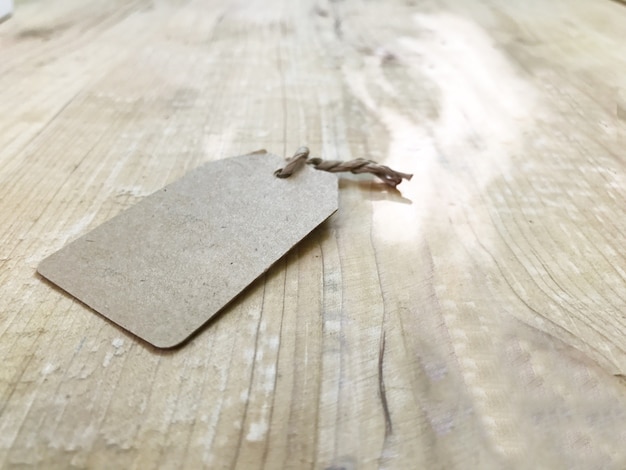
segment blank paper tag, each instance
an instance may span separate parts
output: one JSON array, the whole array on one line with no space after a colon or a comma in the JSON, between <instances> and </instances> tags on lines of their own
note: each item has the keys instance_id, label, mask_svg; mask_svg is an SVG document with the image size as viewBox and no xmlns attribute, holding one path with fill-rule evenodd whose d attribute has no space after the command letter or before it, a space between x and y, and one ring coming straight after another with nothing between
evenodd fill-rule
<instances>
[{"instance_id":1,"label":"blank paper tag","mask_svg":"<svg viewBox=\"0 0 626 470\"><path fill-rule=\"evenodd\" d=\"M46 259L37 267L40 274L114 322L157 347L171 347L179 344L205 323L298 242L337 210L337 180L334 175L306 168L286 180L277 178L272 173L285 162L280 157L265 153L256 153L205 164L80 238Z\"/></svg>"}]
</instances>

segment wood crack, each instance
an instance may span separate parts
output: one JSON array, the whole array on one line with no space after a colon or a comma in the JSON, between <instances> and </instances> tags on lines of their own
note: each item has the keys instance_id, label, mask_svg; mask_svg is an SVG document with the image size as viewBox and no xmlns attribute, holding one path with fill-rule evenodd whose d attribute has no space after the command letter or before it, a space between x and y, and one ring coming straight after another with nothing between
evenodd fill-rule
<instances>
[{"instance_id":1,"label":"wood crack","mask_svg":"<svg viewBox=\"0 0 626 470\"><path fill-rule=\"evenodd\" d=\"M385 439L393 433L393 427L389 409L384 379L384 360L386 341L386 333L383 329L382 331L379 349L378 366L378 378L379 394L383 411L385 423Z\"/></svg>"}]
</instances>

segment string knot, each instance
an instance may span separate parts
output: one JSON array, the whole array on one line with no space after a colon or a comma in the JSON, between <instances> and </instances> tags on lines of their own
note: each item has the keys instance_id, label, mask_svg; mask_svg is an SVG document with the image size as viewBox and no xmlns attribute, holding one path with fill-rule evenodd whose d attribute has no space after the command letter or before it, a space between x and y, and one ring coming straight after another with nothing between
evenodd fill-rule
<instances>
[{"instance_id":1,"label":"string knot","mask_svg":"<svg viewBox=\"0 0 626 470\"><path fill-rule=\"evenodd\" d=\"M298 148L293 157L288 160L286 166L282 168L277 169L274 173L275 176L279 178L287 178L292 175L300 169L306 162L308 158L310 152L308 147L304 146Z\"/></svg>"}]
</instances>

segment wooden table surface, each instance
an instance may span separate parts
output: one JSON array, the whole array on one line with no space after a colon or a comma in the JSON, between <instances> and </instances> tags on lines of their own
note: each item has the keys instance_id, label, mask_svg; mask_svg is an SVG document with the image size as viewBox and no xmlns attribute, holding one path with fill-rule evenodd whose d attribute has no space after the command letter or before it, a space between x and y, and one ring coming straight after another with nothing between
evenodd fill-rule
<instances>
[{"instance_id":1,"label":"wooden table surface","mask_svg":"<svg viewBox=\"0 0 626 470\"><path fill-rule=\"evenodd\" d=\"M395 0L184 0L17 0L14 17L0 25L0 465L7 468L455 469L626 469L626 220L626 4L608 0L509 1ZM180 350L158 350L133 337L39 277L35 268L43 258L204 162L261 149L287 156L303 144L316 155L332 159L369 158L416 175L393 192L365 176L340 177L340 211L303 241Z\"/></svg>"}]
</instances>

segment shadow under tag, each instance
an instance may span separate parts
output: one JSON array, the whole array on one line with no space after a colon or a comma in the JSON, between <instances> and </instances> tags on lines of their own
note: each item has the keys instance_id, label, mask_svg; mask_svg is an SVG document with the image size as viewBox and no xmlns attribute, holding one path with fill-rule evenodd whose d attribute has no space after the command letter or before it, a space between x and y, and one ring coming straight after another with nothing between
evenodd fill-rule
<instances>
[{"instance_id":1,"label":"shadow under tag","mask_svg":"<svg viewBox=\"0 0 626 470\"><path fill-rule=\"evenodd\" d=\"M338 209L337 177L306 167L288 179L277 178L272 173L285 162L277 156L261 152L208 163L192 171L181 179L154 193L132 207L43 260L37 269L39 273L104 316L155 346L165 348L176 346L185 340L308 234Z\"/></svg>"}]
</instances>

